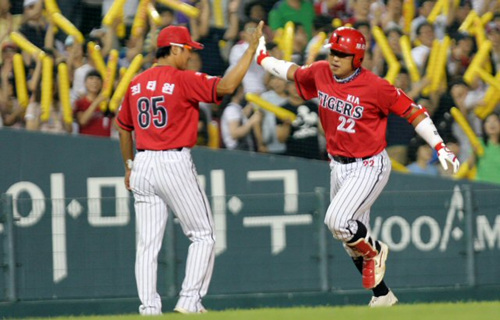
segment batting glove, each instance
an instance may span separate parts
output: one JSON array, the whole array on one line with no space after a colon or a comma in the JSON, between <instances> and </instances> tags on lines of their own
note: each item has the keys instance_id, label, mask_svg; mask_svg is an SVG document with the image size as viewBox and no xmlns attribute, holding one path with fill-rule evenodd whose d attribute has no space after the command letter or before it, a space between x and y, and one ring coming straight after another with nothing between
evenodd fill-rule
<instances>
[{"instance_id":1,"label":"batting glove","mask_svg":"<svg viewBox=\"0 0 500 320\"><path fill-rule=\"evenodd\" d=\"M259 42L255 55L255 60L260 66L261 64L261 63L264 58L269 57L269 55L267 52L266 48L266 44L264 36L262 36L259 38Z\"/></svg>"},{"instance_id":2,"label":"batting glove","mask_svg":"<svg viewBox=\"0 0 500 320\"><path fill-rule=\"evenodd\" d=\"M460 164L457 158L454 153L449 150L443 142L439 142L435 147L436 152L437 151L439 161L444 169L444 170L448 170L448 166L447 162L451 163L453 167L453 173L455 173L458 171Z\"/></svg>"}]
</instances>

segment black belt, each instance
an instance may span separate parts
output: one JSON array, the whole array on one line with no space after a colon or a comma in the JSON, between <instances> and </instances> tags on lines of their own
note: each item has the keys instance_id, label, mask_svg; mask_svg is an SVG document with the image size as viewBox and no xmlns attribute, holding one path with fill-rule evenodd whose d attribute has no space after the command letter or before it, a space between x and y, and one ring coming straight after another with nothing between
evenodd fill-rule
<instances>
[{"instance_id":1,"label":"black belt","mask_svg":"<svg viewBox=\"0 0 500 320\"><path fill-rule=\"evenodd\" d=\"M365 160L371 158L371 156L360 158L353 158L341 156L335 155L330 155L331 159L343 164L347 164L355 162L359 160Z\"/></svg>"},{"instance_id":2,"label":"black belt","mask_svg":"<svg viewBox=\"0 0 500 320\"><path fill-rule=\"evenodd\" d=\"M168 149L158 150L150 150L148 149L149 150L143 149L137 149L137 152L152 151L182 151L183 147L179 147L181 148Z\"/></svg>"}]
</instances>

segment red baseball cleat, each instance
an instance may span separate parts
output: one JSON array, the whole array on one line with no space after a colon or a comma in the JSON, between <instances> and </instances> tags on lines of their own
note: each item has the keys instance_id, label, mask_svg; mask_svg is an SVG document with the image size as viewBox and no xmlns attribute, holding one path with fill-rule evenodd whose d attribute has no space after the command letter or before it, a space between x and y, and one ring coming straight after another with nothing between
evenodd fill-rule
<instances>
[{"instance_id":1,"label":"red baseball cleat","mask_svg":"<svg viewBox=\"0 0 500 320\"><path fill-rule=\"evenodd\" d=\"M387 258L389 251L387 245L380 241L379 241L381 248L380 252L372 258L367 258L365 257L363 261L362 280L363 287L367 289L371 289L375 287L383 280L385 273L385 262Z\"/></svg>"}]
</instances>

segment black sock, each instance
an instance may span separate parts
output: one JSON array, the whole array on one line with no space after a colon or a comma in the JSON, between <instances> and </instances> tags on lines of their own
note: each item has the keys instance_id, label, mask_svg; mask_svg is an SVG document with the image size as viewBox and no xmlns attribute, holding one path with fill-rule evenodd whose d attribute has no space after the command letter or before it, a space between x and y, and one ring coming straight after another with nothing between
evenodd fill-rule
<instances>
[{"instance_id":1,"label":"black sock","mask_svg":"<svg viewBox=\"0 0 500 320\"><path fill-rule=\"evenodd\" d=\"M367 229L365 225L359 221L355 220L350 220L348 221L347 230L351 233L352 237L351 240L348 241L348 243L353 243L360 239L361 238L365 238L367 234Z\"/></svg>"},{"instance_id":2,"label":"black sock","mask_svg":"<svg viewBox=\"0 0 500 320\"><path fill-rule=\"evenodd\" d=\"M387 295L389 291L389 289L386 285L384 281L382 280L377 286L372 289L374 296L377 297Z\"/></svg>"},{"instance_id":3,"label":"black sock","mask_svg":"<svg viewBox=\"0 0 500 320\"><path fill-rule=\"evenodd\" d=\"M357 257L359 258L352 258L353 262L360 273L362 273L363 259L362 257Z\"/></svg>"},{"instance_id":4,"label":"black sock","mask_svg":"<svg viewBox=\"0 0 500 320\"><path fill-rule=\"evenodd\" d=\"M377 286L372 289L373 293L374 296L377 297L387 295L389 291L389 289L386 285L384 281L382 280ZM352 258L353 262L360 273L362 273L363 260L362 256L357 258Z\"/></svg>"}]
</instances>

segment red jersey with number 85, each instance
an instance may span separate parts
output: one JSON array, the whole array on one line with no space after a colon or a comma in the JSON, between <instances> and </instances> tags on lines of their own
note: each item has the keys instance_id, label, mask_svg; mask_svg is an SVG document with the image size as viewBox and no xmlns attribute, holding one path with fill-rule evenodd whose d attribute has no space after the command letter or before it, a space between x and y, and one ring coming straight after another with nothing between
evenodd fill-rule
<instances>
[{"instance_id":1,"label":"red jersey with number 85","mask_svg":"<svg viewBox=\"0 0 500 320\"><path fill-rule=\"evenodd\" d=\"M390 112L403 116L409 112L414 103L402 90L398 89L385 80L377 76L370 71L362 68L359 74L350 81L343 83L335 81L328 61L321 61L299 68L295 73L295 81L298 92L305 100L319 98L319 115L325 132L327 143L327 150L329 154L357 158L373 156L383 151L387 144L386 137L387 118Z\"/></svg>"},{"instance_id":2,"label":"red jersey with number 85","mask_svg":"<svg viewBox=\"0 0 500 320\"><path fill-rule=\"evenodd\" d=\"M188 70L180 70L170 66L156 66L141 73L132 80L126 93L117 117L117 124L123 129L129 131L135 130L136 149L153 150L166 150L184 147L193 147L197 140L199 115L199 102L220 103L221 99L216 93L216 87L221 78L209 76L205 74Z\"/></svg>"}]
</instances>

